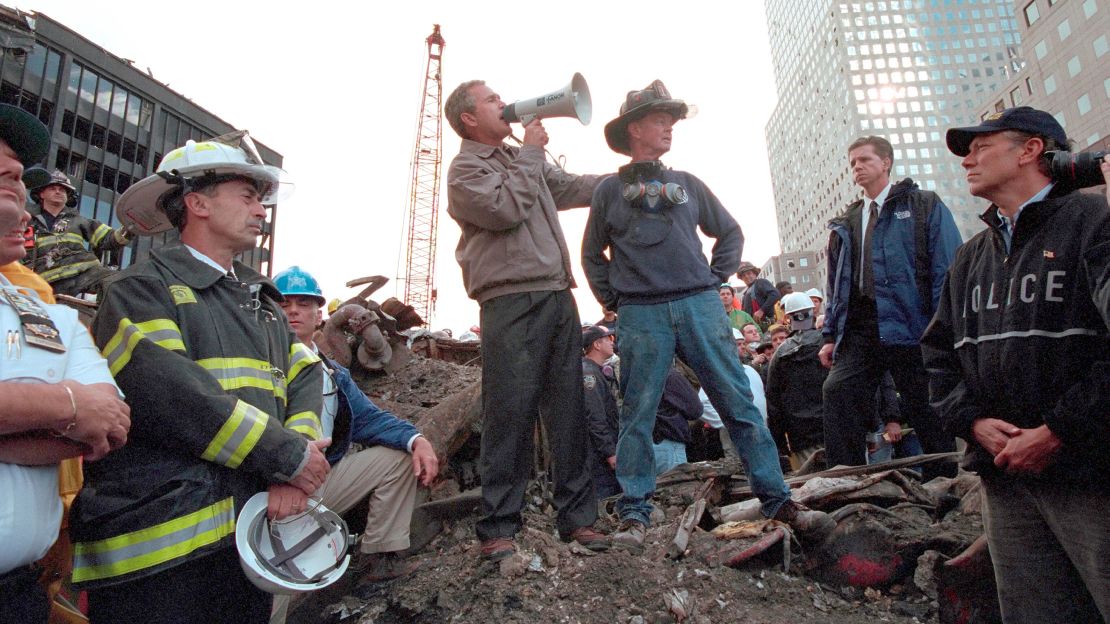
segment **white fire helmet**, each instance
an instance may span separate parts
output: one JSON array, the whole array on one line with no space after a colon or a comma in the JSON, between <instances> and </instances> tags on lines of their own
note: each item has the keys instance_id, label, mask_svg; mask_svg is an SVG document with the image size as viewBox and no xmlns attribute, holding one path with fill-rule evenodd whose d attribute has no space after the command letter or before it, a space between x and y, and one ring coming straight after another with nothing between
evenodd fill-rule
<instances>
[{"instance_id":1,"label":"white fire helmet","mask_svg":"<svg viewBox=\"0 0 1110 624\"><path fill-rule=\"evenodd\" d=\"M783 309L785 314L791 314L806 310L811 310L815 307L813 302L807 294L803 293L789 293L783 297Z\"/></svg>"},{"instance_id":2,"label":"white fire helmet","mask_svg":"<svg viewBox=\"0 0 1110 624\"><path fill-rule=\"evenodd\" d=\"M132 185L120 197L115 206L115 212L122 225L138 235L154 235L170 229L174 226L166 212L174 202L180 202L183 195L214 179L241 177L254 181L258 187L262 205L272 205L292 195L293 186L284 170L264 163L248 133L244 131L238 131L200 142L190 140L183 146L172 150L164 156L155 173Z\"/></svg>"},{"instance_id":3,"label":"white fire helmet","mask_svg":"<svg viewBox=\"0 0 1110 624\"><path fill-rule=\"evenodd\" d=\"M260 492L247 501L239 515L236 527L236 544L242 568L247 577L254 585L271 594L286 594L317 590L329 586L344 575L352 558L347 553L352 539L342 518L321 504L316 504L303 513L283 520L272 521L267 517L268 492Z\"/></svg>"}]
</instances>

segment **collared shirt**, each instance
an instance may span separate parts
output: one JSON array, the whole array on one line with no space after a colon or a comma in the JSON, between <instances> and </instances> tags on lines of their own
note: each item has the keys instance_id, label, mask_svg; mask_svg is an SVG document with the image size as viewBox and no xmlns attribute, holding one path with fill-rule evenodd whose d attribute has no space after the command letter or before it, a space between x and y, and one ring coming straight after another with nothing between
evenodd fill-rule
<instances>
[{"instance_id":1,"label":"collared shirt","mask_svg":"<svg viewBox=\"0 0 1110 624\"><path fill-rule=\"evenodd\" d=\"M334 372L320 353L318 346L314 342L310 345L314 353L319 356L324 364L323 387L323 405L320 416L322 434L323 438L331 437L334 430L334 425L339 407L339 389L334 377ZM406 444L407 451L411 454L415 440L423 435L418 432L409 438Z\"/></svg>"},{"instance_id":2,"label":"collared shirt","mask_svg":"<svg viewBox=\"0 0 1110 624\"><path fill-rule=\"evenodd\" d=\"M1000 231L1003 237L1007 252L1010 252L1013 233L1016 228L1016 223L1025 206L1031 203L1041 201L1046 197L1055 184L1051 182L1018 207L1012 217L1006 217L1000 212L998 213L1001 223Z\"/></svg>"},{"instance_id":3,"label":"collared shirt","mask_svg":"<svg viewBox=\"0 0 1110 624\"><path fill-rule=\"evenodd\" d=\"M323 404L320 416L320 420L322 432L322 437L331 437L333 432L335 419L339 408L338 391L338 387L334 379L332 370L325 361L324 367L325 373L323 376ZM317 345L313 342L311 346L314 353L320 355Z\"/></svg>"},{"instance_id":4,"label":"collared shirt","mask_svg":"<svg viewBox=\"0 0 1110 624\"><path fill-rule=\"evenodd\" d=\"M196 259L214 268L224 274L228 274L235 279L238 279L234 272L234 268L226 268L211 258L187 244L183 244L186 250Z\"/></svg>"},{"instance_id":5,"label":"collared shirt","mask_svg":"<svg viewBox=\"0 0 1110 624\"><path fill-rule=\"evenodd\" d=\"M6 299L0 296L0 329L19 338L18 349L0 352L0 383L42 383L55 384L67 379L83 384L115 384L107 365L86 329L79 323L76 311L61 305L43 305L57 329L67 351L58 353L28 345L22 337L21 323L17 312ZM62 511L62 504L58 492L58 465L28 466L0 462L0 501L17 501L6 513L0 513L0 538L5 546L0 549L0 574L31 563L43 557L57 537ZM4 275L0 274L0 289L14 289L28 295L31 290L13 285Z\"/></svg>"},{"instance_id":6,"label":"collared shirt","mask_svg":"<svg viewBox=\"0 0 1110 624\"><path fill-rule=\"evenodd\" d=\"M893 183L889 183L873 200L864 196L864 208L861 214L861 243L866 234L870 217L870 207L872 200L878 204L877 215L881 216L884 203L893 187ZM860 275L864 275L864 270L863 263L865 254L860 252Z\"/></svg>"}]
</instances>

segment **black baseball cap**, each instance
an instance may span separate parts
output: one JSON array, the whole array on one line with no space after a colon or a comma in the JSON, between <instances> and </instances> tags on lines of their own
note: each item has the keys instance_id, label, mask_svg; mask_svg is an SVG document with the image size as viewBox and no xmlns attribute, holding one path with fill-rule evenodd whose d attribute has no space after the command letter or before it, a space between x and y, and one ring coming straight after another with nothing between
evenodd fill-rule
<instances>
[{"instance_id":1,"label":"black baseball cap","mask_svg":"<svg viewBox=\"0 0 1110 624\"><path fill-rule=\"evenodd\" d=\"M27 189L30 190L41 188L47 186L52 182L53 178L51 173L41 166L35 165L24 169L22 179Z\"/></svg>"},{"instance_id":2,"label":"black baseball cap","mask_svg":"<svg viewBox=\"0 0 1110 624\"><path fill-rule=\"evenodd\" d=\"M613 334L607 327L599 325L591 325L583 328L582 335L582 345L583 351L588 350L591 345L597 340Z\"/></svg>"},{"instance_id":3,"label":"black baseball cap","mask_svg":"<svg viewBox=\"0 0 1110 624\"><path fill-rule=\"evenodd\" d=\"M963 157L969 154L971 141L978 135L994 133L1006 130L1015 130L1053 139L1061 146L1067 145L1067 136L1059 122L1049 113L1026 106L1021 106L994 113L988 116L977 126L949 129L946 134L947 146L953 154Z\"/></svg>"},{"instance_id":4,"label":"black baseball cap","mask_svg":"<svg viewBox=\"0 0 1110 624\"><path fill-rule=\"evenodd\" d=\"M19 107L0 103L0 137L14 152L24 166L28 166L41 162L47 155L50 145L50 133L38 118Z\"/></svg>"}]
</instances>

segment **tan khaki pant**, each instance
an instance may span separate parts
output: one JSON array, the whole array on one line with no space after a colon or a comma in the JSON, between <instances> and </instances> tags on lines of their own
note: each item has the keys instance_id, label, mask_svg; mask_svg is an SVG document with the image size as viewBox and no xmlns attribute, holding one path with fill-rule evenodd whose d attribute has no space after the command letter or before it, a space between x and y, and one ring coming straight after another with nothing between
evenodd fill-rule
<instances>
[{"instance_id":1,"label":"tan khaki pant","mask_svg":"<svg viewBox=\"0 0 1110 624\"><path fill-rule=\"evenodd\" d=\"M369 509L366 528L361 539L360 550L364 553L380 553L404 550L410 546L409 531L418 485L413 473L411 454L378 445L358 452L345 455L331 470L322 489L322 503L337 514L343 514L369 496ZM270 624L284 624L290 605L290 595L276 595Z\"/></svg>"},{"instance_id":2,"label":"tan khaki pant","mask_svg":"<svg viewBox=\"0 0 1110 624\"><path fill-rule=\"evenodd\" d=\"M410 547L409 530L418 486L413 474L411 455L405 452L379 446L375 446L346 456L330 471L323 489L322 501L325 506L339 514L343 514L364 499L369 498L367 525L362 537L360 548L363 553L376 553L400 551Z\"/></svg>"}]
</instances>

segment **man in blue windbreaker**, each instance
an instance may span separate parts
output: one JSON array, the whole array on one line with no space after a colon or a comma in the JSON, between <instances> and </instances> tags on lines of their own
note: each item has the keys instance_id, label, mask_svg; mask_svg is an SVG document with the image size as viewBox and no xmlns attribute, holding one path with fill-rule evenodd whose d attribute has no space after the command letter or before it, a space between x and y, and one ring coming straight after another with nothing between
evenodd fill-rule
<instances>
[{"instance_id":1,"label":"man in blue windbreaker","mask_svg":"<svg viewBox=\"0 0 1110 624\"><path fill-rule=\"evenodd\" d=\"M321 425L324 436L334 440L325 453L333 467L322 489L322 502L334 512L343 513L369 496L370 502L366 528L361 539L361 552L366 556L359 566L365 570L363 580L378 581L399 577L413 571L413 566L396 554L410 547L409 530L418 485L430 486L438 473L438 459L431 445L412 424L375 405L354 383L348 371L320 353L325 368ZM326 302L315 277L294 265L275 276L274 283L285 298L281 305L295 334L304 345L316 350L313 338L319 311ZM277 495L292 509L303 508L303 491L279 484L270 487L271 500ZM358 452L348 452L352 441L363 446ZM285 515L284 509L279 509L278 515Z\"/></svg>"},{"instance_id":2,"label":"man in blue windbreaker","mask_svg":"<svg viewBox=\"0 0 1110 624\"><path fill-rule=\"evenodd\" d=\"M893 184L890 177L895 152L885 138L870 136L858 139L849 146L848 156L854 182L861 187L864 195L829 223L828 276L824 343L818 354L822 364L831 369L823 388L825 444L829 466L866 464L866 437L873 415L873 400L882 375L889 370L902 397L905 417L917 432L927 453L955 451L954 436L945 433L928 402L928 382L918 343L937 306L945 274L962 240L950 211L934 192L923 190L909 178ZM955 476L955 464L935 462L924 467L924 477Z\"/></svg>"}]
</instances>

